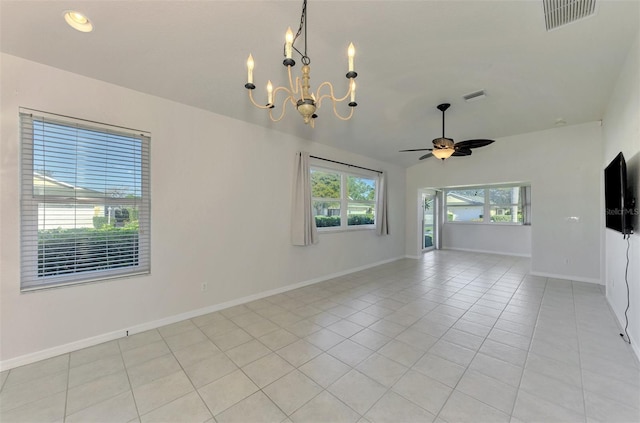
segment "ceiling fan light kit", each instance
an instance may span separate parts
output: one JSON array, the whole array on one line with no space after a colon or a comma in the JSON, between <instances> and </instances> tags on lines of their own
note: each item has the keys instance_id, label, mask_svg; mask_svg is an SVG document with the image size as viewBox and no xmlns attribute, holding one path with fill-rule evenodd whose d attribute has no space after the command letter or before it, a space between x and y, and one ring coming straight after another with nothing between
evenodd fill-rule
<instances>
[{"instance_id":1,"label":"ceiling fan light kit","mask_svg":"<svg viewBox=\"0 0 640 423\"><path fill-rule=\"evenodd\" d=\"M456 143L455 144L453 139L445 137L445 112L450 107L450 103L443 103L437 106L437 109L442 112L442 137L434 139L432 142L434 147L433 148L429 148L402 150L399 152L431 151L418 159L422 160L429 157L435 157L439 159L444 160L452 156L468 156L472 154L471 149L485 146L494 142L494 140L482 139L475 139L463 141Z\"/></svg>"},{"instance_id":2,"label":"ceiling fan light kit","mask_svg":"<svg viewBox=\"0 0 640 423\"><path fill-rule=\"evenodd\" d=\"M256 87L253 80L254 61L251 53L247 61L247 82L245 86L249 93L249 97L253 105L261 109L269 109L269 117L274 123L279 121L286 115L286 105L290 102L298 111L303 118L304 122L314 128L314 121L318 116L315 112L321 105L322 100L327 98L332 101L334 115L342 120L350 120L357 105L355 98L356 88L355 79L358 75L354 70L355 47L351 42L347 50L348 60L348 71L345 76L349 81L347 93L339 98L334 95L334 86L329 82L324 82L319 85L316 93L310 92L310 59L307 53L307 0L303 0L303 5L299 28L295 36L289 27L286 33L285 38L283 66L287 67L289 87L280 87L274 88L269 80L267 86L267 104L263 106L259 104L254 100L252 92ZM295 66L295 60L291 59L294 50L301 56L302 68L302 78L296 77L294 82L291 69ZM275 107L275 100L279 92L284 92L286 95L282 103L282 112L277 118L271 112ZM345 101L348 97L349 101L350 112L346 117L339 114L336 107L337 103ZM297 49L294 44L304 30L304 53ZM322 94L325 87L327 92Z\"/></svg>"}]
</instances>

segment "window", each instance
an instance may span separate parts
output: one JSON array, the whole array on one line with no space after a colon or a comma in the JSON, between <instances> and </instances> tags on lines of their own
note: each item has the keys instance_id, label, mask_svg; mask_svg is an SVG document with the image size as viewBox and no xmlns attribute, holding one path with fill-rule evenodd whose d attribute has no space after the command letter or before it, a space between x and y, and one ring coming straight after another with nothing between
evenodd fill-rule
<instances>
[{"instance_id":1,"label":"window","mask_svg":"<svg viewBox=\"0 0 640 423\"><path fill-rule=\"evenodd\" d=\"M150 225L149 160L150 138L146 135L119 128L23 109L20 114L22 151L21 240L21 287L23 291L150 272Z\"/></svg>"},{"instance_id":2,"label":"window","mask_svg":"<svg viewBox=\"0 0 640 423\"><path fill-rule=\"evenodd\" d=\"M499 186L459 188L446 190L446 213L448 222L506 223L517 224L528 224L526 213L528 193L531 187L518 185L519 186Z\"/></svg>"},{"instance_id":3,"label":"window","mask_svg":"<svg viewBox=\"0 0 640 423\"><path fill-rule=\"evenodd\" d=\"M358 175L335 170L312 167L311 172L312 198L315 221L318 228L352 229L358 227L374 228L375 224L375 210L377 177Z\"/></svg>"}]
</instances>

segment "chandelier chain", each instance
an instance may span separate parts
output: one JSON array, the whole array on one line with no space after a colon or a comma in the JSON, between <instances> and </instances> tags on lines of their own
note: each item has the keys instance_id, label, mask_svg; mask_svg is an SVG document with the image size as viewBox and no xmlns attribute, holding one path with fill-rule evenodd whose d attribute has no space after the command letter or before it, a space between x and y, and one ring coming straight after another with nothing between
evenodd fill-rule
<instances>
[{"instance_id":1,"label":"chandelier chain","mask_svg":"<svg viewBox=\"0 0 640 423\"><path fill-rule=\"evenodd\" d=\"M292 47L302 58L302 63L307 65L310 64L310 59L307 55L307 33L306 18L307 4L307 0L303 0L303 5L302 10L299 27L293 39ZM295 43L301 34L304 28L304 53L299 50L295 47ZM286 56L286 42L283 48L283 56L287 57Z\"/></svg>"}]
</instances>

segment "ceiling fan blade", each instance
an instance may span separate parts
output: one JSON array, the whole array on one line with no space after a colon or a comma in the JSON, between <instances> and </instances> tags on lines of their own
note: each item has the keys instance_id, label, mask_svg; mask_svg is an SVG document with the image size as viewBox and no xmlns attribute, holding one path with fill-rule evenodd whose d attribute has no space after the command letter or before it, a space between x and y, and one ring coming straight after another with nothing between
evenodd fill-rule
<instances>
[{"instance_id":1,"label":"ceiling fan blade","mask_svg":"<svg viewBox=\"0 0 640 423\"><path fill-rule=\"evenodd\" d=\"M417 149L401 150L398 152L407 152L424 151L431 151L434 149L430 148L423 148L421 149Z\"/></svg>"},{"instance_id":2,"label":"ceiling fan blade","mask_svg":"<svg viewBox=\"0 0 640 423\"><path fill-rule=\"evenodd\" d=\"M422 160L433 156L433 153L428 153L424 155L419 158L419 160Z\"/></svg>"},{"instance_id":3,"label":"ceiling fan blade","mask_svg":"<svg viewBox=\"0 0 640 423\"><path fill-rule=\"evenodd\" d=\"M451 155L454 156L459 156L457 157L464 156L468 156L472 154L472 153L471 149L465 148L461 148L463 149L456 149L456 151Z\"/></svg>"},{"instance_id":4,"label":"ceiling fan blade","mask_svg":"<svg viewBox=\"0 0 640 423\"><path fill-rule=\"evenodd\" d=\"M473 140L469 140L461 141L455 144L456 149L457 148L477 148L486 146L493 143L494 141L495 140L483 139L471 139Z\"/></svg>"}]
</instances>

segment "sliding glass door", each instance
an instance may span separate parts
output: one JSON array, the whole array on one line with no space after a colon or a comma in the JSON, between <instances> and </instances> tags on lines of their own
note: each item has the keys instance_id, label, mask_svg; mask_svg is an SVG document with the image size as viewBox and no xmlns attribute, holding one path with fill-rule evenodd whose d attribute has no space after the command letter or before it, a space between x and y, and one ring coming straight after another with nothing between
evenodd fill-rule
<instances>
[{"instance_id":1,"label":"sliding glass door","mask_svg":"<svg viewBox=\"0 0 640 423\"><path fill-rule=\"evenodd\" d=\"M435 193L428 193L422 193L422 247L423 251L433 249L437 243L436 244L437 229L436 225L437 221L437 216L436 197Z\"/></svg>"}]
</instances>

